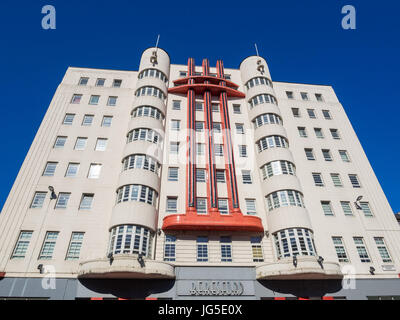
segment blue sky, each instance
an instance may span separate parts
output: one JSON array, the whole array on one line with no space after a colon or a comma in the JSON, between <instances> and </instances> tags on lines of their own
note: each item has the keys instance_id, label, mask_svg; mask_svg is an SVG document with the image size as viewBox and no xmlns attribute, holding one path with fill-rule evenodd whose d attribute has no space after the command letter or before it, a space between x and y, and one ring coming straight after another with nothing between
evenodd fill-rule
<instances>
[{"instance_id":1,"label":"blue sky","mask_svg":"<svg viewBox=\"0 0 400 320\"><path fill-rule=\"evenodd\" d=\"M393 161L400 159L398 121L400 117L398 80L400 71L399 17L400 3L396 1L344 1L336 0L314 1L232 1L125 1L77 0L16 1L2 0L0 6L0 57L1 75L0 79L2 115L0 150L5 150L0 159L0 209L5 201L52 97L68 66L137 70L141 54L144 49L155 44L157 34L161 34L160 46L169 52L173 63L185 64L189 55L198 61L207 56L212 64L222 57L225 67L237 67L244 58L254 53L254 43L258 43L259 53L267 59L274 80L332 85L347 113L394 211L400 211L400 172ZM57 13L57 30L46 30L41 29L41 7L48 4L54 5ZM357 30L343 30L341 26L341 8L347 4L354 5L357 11Z\"/></svg>"}]
</instances>

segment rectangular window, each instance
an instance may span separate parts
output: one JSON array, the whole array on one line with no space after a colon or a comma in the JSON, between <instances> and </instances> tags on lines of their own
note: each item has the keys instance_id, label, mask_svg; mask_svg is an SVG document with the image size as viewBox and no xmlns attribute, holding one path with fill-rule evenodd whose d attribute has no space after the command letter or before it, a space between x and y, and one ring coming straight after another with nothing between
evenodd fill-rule
<instances>
[{"instance_id":1,"label":"rectangular window","mask_svg":"<svg viewBox=\"0 0 400 320\"><path fill-rule=\"evenodd\" d=\"M195 105L195 110L198 111L203 111L203 103L201 102L196 102Z\"/></svg>"},{"instance_id":2,"label":"rectangular window","mask_svg":"<svg viewBox=\"0 0 400 320\"><path fill-rule=\"evenodd\" d=\"M197 155L204 155L205 153L205 144L199 143L196 144L196 149L197 149L196 151Z\"/></svg>"},{"instance_id":3,"label":"rectangular window","mask_svg":"<svg viewBox=\"0 0 400 320\"><path fill-rule=\"evenodd\" d=\"M112 87L116 88L120 88L122 83L122 80L118 79L114 79L113 82Z\"/></svg>"},{"instance_id":4,"label":"rectangular window","mask_svg":"<svg viewBox=\"0 0 400 320\"><path fill-rule=\"evenodd\" d=\"M116 106L117 102L117 98L119 97L114 96L110 96L109 98L108 96L107 106Z\"/></svg>"},{"instance_id":5,"label":"rectangular window","mask_svg":"<svg viewBox=\"0 0 400 320\"><path fill-rule=\"evenodd\" d=\"M366 217L372 217L373 215L372 211L370 207L369 202L360 202L360 205L361 209Z\"/></svg>"},{"instance_id":6,"label":"rectangular window","mask_svg":"<svg viewBox=\"0 0 400 320\"><path fill-rule=\"evenodd\" d=\"M211 104L212 112L215 112L216 113L220 111L219 106L219 104L217 103L213 103Z\"/></svg>"},{"instance_id":7,"label":"rectangular window","mask_svg":"<svg viewBox=\"0 0 400 320\"><path fill-rule=\"evenodd\" d=\"M170 142L170 154L178 154L179 152L179 142Z\"/></svg>"},{"instance_id":8,"label":"rectangular window","mask_svg":"<svg viewBox=\"0 0 400 320\"><path fill-rule=\"evenodd\" d=\"M299 93L301 94L302 100L307 101L309 100L308 93L303 92Z\"/></svg>"},{"instance_id":9,"label":"rectangular window","mask_svg":"<svg viewBox=\"0 0 400 320\"><path fill-rule=\"evenodd\" d=\"M200 262L207 262L208 260L208 238L206 237L200 236L202 237L197 237L197 261Z\"/></svg>"},{"instance_id":10,"label":"rectangular window","mask_svg":"<svg viewBox=\"0 0 400 320\"><path fill-rule=\"evenodd\" d=\"M335 187L342 187L343 185L340 178L340 175L336 173L331 173L330 176L331 174L332 181Z\"/></svg>"},{"instance_id":11,"label":"rectangular window","mask_svg":"<svg viewBox=\"0 0 400 320\"><path fill-rule=\"evenodd\" d=\"M225 170L216 170L216 179L218 183L224 183L226 182L225 175Z\"/></svg>"},{"instance_id":12,"label":"rectangular window","mask_svg":"<svg viewBox=\"0 0 400 320\"><path fill-rule=\"evenodd\" d=\"M51 231L47 232L44 240L40 254L38 259L52 259L54 250L59 232L49 232Z\"/></svg>"},{"instance_id":13,"label":"rectangular window","mask_svg":"<svg viewBox=\"0 0 400 320\"><path fill-rule=\"evenodd\" d=\"M177 197L167 197L166 211L169 213L176 213L177 211Z\"/></svg>"},{"instance_id":14,"label":"rectangular window","mask_svg":"<svg viewBox=\"0 0 400 320\"><path fill-rule=\"evenodd\" d=\"M64 118L63 123L65 125L72 125L73 123L73 119L74 121L75 114L66 114Z\"/></svg>"},{"instance_id":15,"label":"rectangular window","mask_svg":"<svg viewBox=\"0 0 400 320\"><path fill-rule=\"evenodd\" d=\"M175 261L176 259L175 255L176 249L176 237L171 235L167 235L165 236L164 255L164 261Z\"/></svg>"},{"instance_id":16,"label":"rectangular window","mask_svg":"<svg viewBox=\"0 0 400 320\"><path fill-rule=\"evenodd\" d=\"M222 214L229 214L228 200L226 199L218 199L218 209L221 215Z\"/></svg>"},{"instance_id":17,"label":"rectangular window","mask_svg":"<svg viewBox=\"0 0 400 320\"><path fill-rule=\"evenodd\" d=\"M213 122L213 133L221 133L222 128L222 124L221 123Z\"/></svg>"},{"instance_id":18,"label":"rectangular window","mask_svg":"<svg viewBox=\"0 0 400 320\"><path fill-rule=\"evenodd\" d=\"M292 113L294 117L298 118L300 117L300 113L299 108L292 108L291 111L292 109Z\"/></svg>"},{"instance_id":19,"label":"rectangular window","mask_svg":"<svg viewBox=\"0 0 400 320\"><path fill-rule=\"evenodd\" d=\"M54 148L63 148L66 142L67 138L67 137L62 136L58 136L56 139L55 143L53 147Z\"/></svg>"},{"instance_id":20,"label":"rectangular window","mask_svg":"<svg viewBox=\"0 0 400 320\"><path fill-rule=\"evenodd\" d=\"M70 193L61 193L61 191L58 195L57 201L55 207L55 209L63 209L67 208L67 205L70 197Z\"/></svg>"},{"instance_id":21,"label":"rectangular window","mask_svg":"<svg viewBox=\"0 0 400 320\"><path fill-rule=\"evenodd\" d=\"M168 170L168 181L178 181L178 168L176 167L169 167Z\"/></svg>"},{"instance_id":22,"label":"rectangular window","mask_svg":"<svg viewBox=\"0 0 400 320\"><path fill-rule=\"evenodd\" d=\"M181 101L177 100L173 100L172 109L175 110L180 110L181 108Z\"/></svg>"},{"instance_id":23,"label":"rectangular window","mask_svg":"<svg viewBox=\"0 0 400 320\"><path fill-rule=\"evenodd\" d=\"M179 73L179 77L186 77L187 76L187 72L183 71L180 71Z\"/></svg>"},{"instance_id":24,"label":"rectangular window","mask_svg":"<svg viewBox=\"0 0 400 320\"><path fill-rule=\"evenodd\" d=\"M357 175L355 174L349 174L349 179L354 189L355 188L361 188L361 186Z\"/></svg>"},{"instance_id":25,"label":"rectangular window","mask_svg":"<svg viewBox=\"0 0 400 320\"><path fill-rule=\"evenodd\" d=\"M82 126L91 126L94 118L94 115L84 115L82 123Z\"/></svg>"},{"instance_id":26,"label":"rectangular window","mask_svg":"<svg viewBox=\"0 0 400 320\"><path fill-rule=\"evenodd\" d=\"M322 94L320 94L316 93L315 96L317 101L321 102L325 102L324 101Z\"/></svg>"},{"instance_id":27,"label":"rectangular window","mask_svg":"<svg viewBox=\"0 0 400 320\"><path fill-rule=\"evenodd\" d=\"M71 100L71 104L80 104L82 97L82 95L80 94L74 94Z\"/></svg>"},{"instance_id":28,"label":"rectangular window","mask_svg":"<svg viewBox=\"0 0 400 320\"><path fill-rule=\"evenodd\" d=\"M322 110L323 115L325 119L330 120L332 119L331 115L329 110Z\"/></svg>"},{"instance_id":29,"label":"rectangular window","mask_svg":"<svg viewBox=\"0 0 400 320\"><path fill-rule=\"evenodd\" d=\"M370 258L362 237L353 237L354 242L356 246L357 251L361 262L371 262Z\"/></svg>"},{"instance_id":30,"label":"rectangular window","mask_svg":"<svg viewBox=\"0 0 400 320\"><path fill-rule=\"evenodd\" d=\"M325 137L324 136L321 128L314 128L315 133L316 137L321 139Z\"/></svg>"},{"instance_id":31,"label":"rectangular window","mask_svg":"<svg viewBox=\"0 0 400 320\"><path fill-rule=\"evenodd\" d=\"M30 208L42 208L47 192L35 192Z\"/></svg>"},{"instance_id":32,"label":"rectangular window","mask_svg":"<svg viewBox=\"0 0 400 320\"><path fill-rule=\"evenodd\" d=\"M384 263L388 263L392 262L389 252L387 248L383 237L374 237L374 240L377 246L377 248Z\"/></svg>"},{"instance_id":33,"label":"rectangular window","mask_svg":"<svg viewBox=\"0 0 400 320\"><path fill-rule=\"evenodd\" d=\"M343 162L350 162L350 160L348 154L346 150L339 150L339 153L341 158Z\"/></svg>"},{"instance_id":34,"label":"rectangular window","mask_svg":"<svg viewBox=\"0 0 400 320\"><path fill-rule=\"evenodd\" d=\"M89 105L98 105L100 97L99 95L92 95L89 100Z\"/></svg>"},{"instance_id":35,"label":"rectangular window","mask_svg":"<svg viewBox=\"0 0 400 320\"><path fill-rule=\"evenodd\" d=\"M340 139L339 132L338 134L338 129L333 129L331 128L330 130L332 138L335 139Z\"/></svg>"},{"instance_id":36,"label":"rectangular window","mask_svg":"<svg viewBox=\"0 0 400 320\"><path fill-rule=\"evenodd\" d=\"M242 180L243 184L252 184L252 180L251 171L249 170L242 170Z\"/></svg>"},{"instance_id":37,"label":"rectangular window","mask_svg":"<svg viewBox=\"0 0 400 320\"><path fill-rule=\"evenodd\" d=\"M294 96L292 91L286 91L287 98L292 100L293 98L294 100Z\"/></svg>"},{"instance_id":38,"label":"rectangular window","mask_svg":"<svg viewBox=\"0 0 400 320\"><path fill-rule=\"evenodd\" d=\"M325 160L326 161L333 161L331 154L329 149L322 149L322 153Z\"/></svg>"},{"instance_id":39,"label":"rectangular window","mask_svg":"<svg viewBox=\"0 0 400 320\"><path fill-rule=\"evenodd\" d=\"M74 149L77 150L84 150L86 146L87 138L79 137L78 137L76 141Z\"/></svg>"},{"instance_id":40,"label":"rectangular window","mask_svg":"<svg viewBox=\"0 0 400 320\"><path fill-rule=\"evenodd\" d=\"M103 78L98 78L96 81L96 87L103 87L105 84L105 79Z\"/></svg>"},{"instance_id":41,"label":"rectangular window","mask_svg":"<svg viewBox=\"0 0 400 320\"><path fill-rule=\"evenodd\" d=\"M253 262L262 262L264 261L263 256L262 245L262 238L260 237L251 237L250 240L252 250Z\"/></svg>"},{"instance_id":42,"label":"rectangular window","mask_svg":"<svg viewBox=\"0 0 400 320\"><path fill-rule=\"evenodd\" d=\"M195 128L196 132L203 132L204 130L204 122L200 121L196 121L195 124Z\"/></svg>"},{"instance_id":43,"label":"rectangular window","mask_svg":"<svg viewBox=\"0 0 400 320\"><path fill-rule=\"evenodd\" d=\"M104 138L98 138L96 142L95 151L104 151L106 150L107 144L108 139Z\"/></svg>"},{"instance_id":44,"label":"rectangular window","mask_svg":"<svg viewBox=\"0 0 400 320\"><path fill-rule=\"evenodd\" d=\"M100 177L101 170L102 166L101 164L91 164L89 169L88 176L86 176L90 179L99 179Z\"/></svg>"},{"instance_id":45,"label":"rectangular window","mask_svg":"<svg viewBox=\"0 0 400 320\"><path fill-rule=\"evenodd\" d=\"M240 123L237 123L235 124L236 128L236 134L242 134L246 133L244 131L244 125Z\"/></svg>"},{"instance_id":46,"label":"rectangular window","mask_svg":"<svg viewBox=\"0 0 400 320\"><path fill-rule=\"evenodd\" d=\"M93 200L94 198L94 194L83 194L81 200L79 208L79 210L90 210L92 207Z\"/></svg>"},{"instance_id":47,"label":"rectangular window","mask_svg":"<svg viewBox=\"0 0 400 320\"><path fill-rule=\"evenodd\" d=\"M314 182L315 186L322 186L323 188L324 184L322 178L322 177L321 173L312 173L312 175Z\"/></svg>"},{"instance_id":48,"label":"rectangular window","mask_svg":"<svg viewBox=\"0 0 400 320\"><path fill-rule=\"evenodd\" d=\"M11 259L18 258L20 259L25 258L26 252L28 248L33 232L34 231L21 231L14 249Z\"/></svg>"},{"instance_id":49,"label":"rectangular window","mask_svg":"<svg viewBox=\"0 0 400 320\"><path fill-rule=\"evenodd\" d=\"M46 166L42 175L43 176L54 176L56 168L58 163L56 162L47 162Z\"/></svg>"},{"instance_id":50,"label":"rectangular window","mask_svg":"<svg viewBox=\"0 0 400 320\"><path fill-rule=\"evenodd\" d=\"M233 113L236 114L241 114L241 105L235 104L233 104Z\"/></svg>"},{"instance_id":51,"label":"rectangular window","mask_svg":"<svg viewBox=\"0 0 400 320\"><path fill-rule=\"evenodd\" d=\"M307 112L309 116L309 118L314 119L316 118L315 111L314 109L307 109Z\"/></svg>"},{"instance_id":52,"label":"rectangular window","mask_svg":"<svg viewBox=\"0 0 400 320\"><path fill-rule=\"evenodd\" d=\"M197 213L200 214L207 214L207 198L203 198L197 197L196 200L196 205Z\"/></svg>"},{"instance_id":53,"label":"rectangular window","mask_svg":"<svg viewBox=\"0 0 400 320\"><path fill-rule=\"evenodd\" d=\"M246 214L249 215L255 215L257 214L256 207L256 200L254 199L245 199L246 207Z\"/></svg>"},{"instance_id":54,"label":"rectangular window","mask_svg":"<svg viewBox=\"0 0 400 320\"><path fill-rule=\"evenodd\" d=\"M304 148L307 160L315 160L314 153L313 154L313 149L309 148L306 148L305 150Z\"/></svg>"},{"instance_id":55,"label":"rectangular window","mask_svg":"<svg viewBox=\"0 0 400 320\"><path fill-rule=\"evenodd\" d=\"M324 214L328 216L332 216L334 215L331 205L330 201L321 201L321 205L323 209Z\"/></svg>"},{"instance_id":56,"label":"rectangular window","mask_svg":"<svg viewBox=\"0 0 400 320\"><path fill-rule=\"evenodd\" d=\"M180 129L180 120L178 120L172 119L171 122L170 127L172 131L179 131Z\"/></svg>"},{"instance_id":57,"label":"rectangular window","mask_svg":"<svg viewBox=\"0 0 400 320\"><path fill-rule=\"evenodd\" d=\"M343 237L332 237L332 239L339 262L349 262L342 238Z\"/></svg>"},{"instance_id":58,"label":"rectangular window","mask_svg":"<svg viewBox=\"0 0 400 320\"><path fill-rule=\"evenodd\" d=\"M238 145L239 151L239 156L242 157L247 157L247 145Z\"/></svg>"},{"instance_id":59,"label":"rectangular window","mask_svg":"<svg viewBox=\"0 0 400 320\"><path fill-rule=\"evenodd\" d=\"M206 173L205 169L203 169L197 168L196 171L196 182L206 182Z\"/></svg>"},{"instance_id":60,"label":"rectangular window","mask_svg":"<svg viewBox=\"0 0 400 320\"><path fill-rule=\"evenodd\" d=\"M77 175L79 168L79 163L69 163L67 169L65 176L66 177L75 177Z\"/></svg>"},{"instance_id":61,"label":"rectangular window","mask_svg":"<svg viewBox=\"0 0 400 320\"><path fill-rule=\"evenodd\" d=\"M87 77L81 77L78 84L80 86L86 86L88 82L89 78Z\"/></svg>"},{"instance_id":62,"label":"rectangular window","mask_svg":"<svg viewBox=\"0 0 400 320\"><path fill-rule=\"evenodd\" d=\"M343 211L345 215L352 216L353 214L351 206L349 201L340 201L341 206Z\"/></svg>"},{"instance_id":63,"label":"rectangular window","mask_svg":"<svg viewBox=\"0 0 400 320\"><path fill-rule=\"evenodd\" d=\"M230 237L226 236L222 236L220 239L221 255L221 262L232 262L232 242Z\"/></svg>"},{"instance_id":64,"label":"rectangular window","mask_svg":"<svg viewBox=\"0 0 400 320\"><path fill-rule=\"evenodd\" d=\"M224 155L223 150L223 144L214 144L215 154L215 156L222 156Z\"/></svg>"},{"instance_id":65,"label":"rectangular window","mask_svg":"<svg viewBox=\"0 0 400 320\"><path fill-rule=\"evenodd\" d=\"M304 127L298 127L299 136L301 137L305 137L305 138L307 137L306 128Z\"/></svg>"},{"instance_id":66,"label":"rectangular window","mask_svg":"<svg viewBox=\"0 0 400 320\"><path fill-rule=\"evenodd\" d=\"M66 259L67 260L78 260L80 255L80 251L82 246L84 234L84 232L72 232L72 234L67 252Z\"/></svg>"},{"instance_id":67,"label":"rectangular window","mask_svg":"<svg viewBox=\"0 0 400 320\"><path fill-rule=\"evenodd\" d=\"M113 117L111 116L104 116L102 120L102 122L101 126L104 127L111 127Z\"/></svg>"}]
</instances>

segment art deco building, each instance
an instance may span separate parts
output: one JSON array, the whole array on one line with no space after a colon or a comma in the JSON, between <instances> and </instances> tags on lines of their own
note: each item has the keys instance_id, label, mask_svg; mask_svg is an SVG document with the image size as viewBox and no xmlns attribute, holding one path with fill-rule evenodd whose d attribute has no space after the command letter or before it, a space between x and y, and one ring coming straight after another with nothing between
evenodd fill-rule
<instances>
[{"instance_id":1,"label":"art deco building","mask_svg":"<svg viewBox=\"0 0 400 320\"><path fill-rule=\"evenodd\" d=\"M225 68L221 59L211 66L210 60L196 61L189 57L187 65L171 64L169 54L160 48L149 48L143 52L138 72L69 67L55 94L0 215L0 298L96 299L100 298L125 299L298 299L395 299L400 297L400 228L344 110L331 86L272 81L267 62L261 56L250 56L242 61L238 69Z\"/></svg>"}]
</instances>

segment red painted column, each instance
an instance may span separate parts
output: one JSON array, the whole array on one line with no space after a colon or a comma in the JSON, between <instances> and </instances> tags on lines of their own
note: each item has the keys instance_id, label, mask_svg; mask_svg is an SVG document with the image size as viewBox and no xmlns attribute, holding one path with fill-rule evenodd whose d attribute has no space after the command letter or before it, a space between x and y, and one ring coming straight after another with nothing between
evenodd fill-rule
<instances>
[{"instance_id":1,"label":"red painted column","mask_svg":"<svg viewBox=\"0 0 400 320\"><path fill-rule=\"evenodd\" d=\"M205 125L206 147L206 155L207 163L206 167L208 174L208 182L207 186L208 200L208 211L211 213L218 211L218 197L216 175L215 153L214 151L213 122L212 108L211 97L211 93L209 90L205 90L204 95L204 107ZM209 63L208 59L203 59L202 68L203 66L203 76L209 76ZM206 79L205 84L210 83Z\"/></svg>"},{"instance_id":2,"label":"red painted column","mask_svg":"<svg viewBox=\"0 0 400 320\"><path fill-rule=\"evenodd\" d=\"M196 213L196 146L195 134L194 130L195 126L195 93L193 89L189 89L187 93L187 128L188 132L187 137L187 209L187 213ZM195 66L193 58L189 58L188 63L188 77L191 77L195 75ZM193 84L195 80L189 79L188 83Z\"/></svg>"},{"instance_id":3,"label":"red painted column","mask_svg":"<svg viewBox=\"0 0 400 320\"><path fill-rule=\"evenodd\" d=\"M233 146L231 135L231 128L229 114L227 92L220 92L220 105L222 121L224 144L225 165L227 174L227 179L230 211L233 213L241 213L239 205L237 182L234 157ZM224 73L224 69L222 60L217 60L217 74L218 78L225 79ZM221 80L219 84L224 87L226 86L226 82Z\"/></svg>"}]
</instances>

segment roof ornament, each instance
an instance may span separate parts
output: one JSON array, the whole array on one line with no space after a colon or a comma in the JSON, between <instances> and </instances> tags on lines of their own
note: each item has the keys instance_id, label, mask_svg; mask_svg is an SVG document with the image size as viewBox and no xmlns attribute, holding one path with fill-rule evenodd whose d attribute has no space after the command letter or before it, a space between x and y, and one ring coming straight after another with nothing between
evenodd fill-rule
<instances>
[{"instance_id":1,"label":"roof ornament","mask_svg":"<svg viewBox=\"0 0 400 320\"><path fill-rule=\"evenodd\" d=\"M157 58L158 42L159 44L160 35L158 35L157 38L155 49L156 50L152 52L152 56L150 57L150 61L153 65L154 66L158 63Z\"/></svg>"},{"instance_id":2,"label":"roof ornament","mask_svg":"<svg viewBox=\"0 0 400 320\"><path fill-rule=\"evenodd\" d=\"M257 70L262 74L264 74L265 70L264 65L262 65L262 60L260 59L257 60L257 66L258 64ZM257 45L255 42L255 47L257 56L260 57L259 54Z\"/></svg>"}]
</instances>

